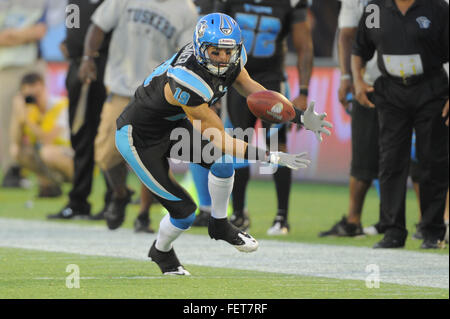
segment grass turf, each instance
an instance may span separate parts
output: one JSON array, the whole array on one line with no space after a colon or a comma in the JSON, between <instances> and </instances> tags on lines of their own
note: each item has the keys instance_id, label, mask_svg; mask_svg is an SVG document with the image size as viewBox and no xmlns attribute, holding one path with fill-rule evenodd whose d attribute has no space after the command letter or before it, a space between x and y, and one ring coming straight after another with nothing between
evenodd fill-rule
<instances>
[{"instance_id":1,"label":"grass turf","mask_svg":"<svg viewBox=\"0 0 450 319\"><path fill-rule=\"evenodd\" d=\"M96 298L107 299L111 298L124 299L134 298L157 299L325 299L329 298L348 299L372 299L388 298L392 299L417 298L449 298L448 289L427 288L381 283L379 288L367 288L364 281L321 278L207 267L190 265L189 270L195 275L188 277L173 277L160 275L156 264L146 261L139 261L121 258L89 256L63 253L45 252L22 249L0 248L0 299L7 299L54 299L87 299ZM70 273L66 272L66 267L70 264L76 264L79 268L80 281L79 288L68 288L65 283Z\"/></svg>"},{"instance_id":2,"label":"grass turf","mask_svg":"<svg viewBox=\"0 0 450 319\"><path fill-rule=\"evenodd\" d=\"M449 289L426 288L382 283L379 289L367 289L364 281L299 276L186 265L195 276L185 278L161 276L155 263L119 258L90 256L7 248L0 248L0 298L12 299L33 298L98 298L205 299L215 298L226 299L262 299L337 298L341 299L400 298L449 298ZM293 183L290 200L290 217L291 231L288 236L277 237L267 236L266 231L270 226L276 210L276 197L273 181L251 181L248 188L248 205L252 222L250 232L258 239L271 239L300 242L371 247L381 236L358 238L318 238L318 232L327 229L344 215L348 206L348 190L347 186L302 183ZM65 196L55 199L35 199L37 191L35 187L27 190L0 189L0 217L45 220L47 214L56 212L63 207L67 200ZM378 197L375 190L370 189L364 206L363 225L371 225L378 220ZM406 203L408 230L413 234L418 218L418 209L414 191L408 190ZM104 182L97 176L90 199L94 213L103 207ZM74 263L80 267L80 289L70 289L66 287L66 266ZM123 227L131 228L139 209L139 205L128 205L126 220ZM151 207L152 226L156 229L162 216L160 204ZM421 242L413 239L409 236L405 249L423 252L419 247ZM90 225L104 225L104 221L86 221L74 220L60 222ZM129 179L129 185L139 192L140 184L133 174ZM206 234L207 230L203 228L191 228L189 234ZM432 250L427 252L448 255L448 248L441 250ZM70 190L70 185L64 185L65 194Z\"/></svg>"}]
</instances>

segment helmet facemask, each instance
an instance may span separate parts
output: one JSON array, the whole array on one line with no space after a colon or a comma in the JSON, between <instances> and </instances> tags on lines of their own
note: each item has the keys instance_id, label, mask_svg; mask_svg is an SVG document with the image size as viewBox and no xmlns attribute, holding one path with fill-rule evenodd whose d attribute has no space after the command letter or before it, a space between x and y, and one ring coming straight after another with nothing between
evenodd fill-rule
<instances>
[{"instance_id":1,"label":"helmet facemask","mask_svg":"<svg viewBox=\"0 0 450 319\"><path fill-rule=\"evenodd\" d=\"M229 69L233 69L238 63L239 65L241 50L241 44L237 44L229 39L220 39L225 41L219 41L219 45L212 43L202 43L199 50L199 57L197 57L200 63L211 73L216 76L223 76ZM214 61L209 55L207 50L211 47L215 47L219 49L223 49L230 50L231 52L229 61L225 63Z\"/></svg>"}]
</instances>

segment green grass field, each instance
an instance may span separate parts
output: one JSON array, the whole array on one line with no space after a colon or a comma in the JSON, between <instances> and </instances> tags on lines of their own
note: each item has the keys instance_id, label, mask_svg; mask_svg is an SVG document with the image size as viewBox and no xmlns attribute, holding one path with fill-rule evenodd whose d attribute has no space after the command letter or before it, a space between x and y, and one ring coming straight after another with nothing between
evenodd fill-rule
<instances>
[{"instance_id":1,"label":"green grass field","mask_svg":"<svg viewBox=\"0 0 450 319\"><path fill-rule=\"evenodd\" d=\"M188 268L198 275L187 277L171 277L159 275L159 270L154 263L118 258L109 258L57 253L44 253L37 251L18 249L0 248L2 270L0 280L0 298L103 298L196 299L257 299L342 298L449 298L448 290L389 284L381 284L379 289L367 289L363 281L309 277L207 267L192 266ZM75 262L80 268L80 289L66 288L66 266Z\"/></svg>"},{"instance_id":2,"label":"green grass field","mask_svg":"<svg viewBox=\"0 0 450 319\"><path fill-rule=\"evenodd\" d=\"M217 298L221 299L246 298L252 299L351 298L416 298L449 298L449 290L382 283L379 289L367 289L363 280L344 280L197 266L186 265L195 276L185 278L161 276L158 268L154 263L123 258L103 257L0 247L0 298L147 298L154 299ZM255 238L306 243L369 247L380 240L381 236L358 238L318 238L317 233L328 228L345 214L348 206L348 191L346 186L300 183L294 183L290 199L290 215L291 233L284 237L266 236L266 230L270 226L276 210L276 199L273 182L269 181L251 181L248 188L248 207L251 215L252 225L250 231ZM65 196L55 199L35 199L36 187L28 190L0 189L0 218L44 220L47 214L57 212L67 201ZM418 206L413 191L409 190L407 196L407 221L410 234L404 250L423 252L419 247L421 242L411 238L418 219ZM375 189L370 189L364 206L363 225L371 225L378 220L378 199ZM79 289L67 289L65 267L72 263L79 265L82 270ZM104 186L101 178L97 177L94 182L94 190L90 198L95 213L102 207ZM138 210L138 205L130 205L127 210L127 218L123 226L130 229ZM152 226L156 229L162 216L160 204L151 207ZM66 223L84 225L104 225L104 221L60 221ZM130 176L129 185L139 191L139 184L135 176ZM208 234L206 229L191 228L188 232L192 234ZM449 249L426 251L430 253L448 255ZM71 185L64 185L65 194L69 191Z\"/></svg>"}]
</instances>

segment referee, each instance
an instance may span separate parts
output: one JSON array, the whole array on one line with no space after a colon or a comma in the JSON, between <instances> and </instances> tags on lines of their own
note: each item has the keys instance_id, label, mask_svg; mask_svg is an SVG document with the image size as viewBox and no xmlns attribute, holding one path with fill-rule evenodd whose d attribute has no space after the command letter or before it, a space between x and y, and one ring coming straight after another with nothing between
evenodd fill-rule
<instances>
[{"instance_id":1,"label":"referee","mask_svg":"<svg viewBox=\"0 0 450 319\"><path fill-rule=\"evenodd\" d=\"M423 177L420 183L420 199L424 240L420 248L440 248L446 230L443 218L448 184L449 165L448 160L448 128L445 123L448 116L448 78L442 65L449 61L449 6L444 0L374 0L367 8L359 23L351 61L356 97L360 103L369 107L375 107L368 99L366 94L374 91L375 104L378 113L380 158L379 163L380 198L380 226L386 229L384 237L374 248L389 248L404 247L407 234L405 223L405 207L406 185L410 160L412 129L416 131L416 151ZM377 63L382 75L375 81L374 88L366 84L361 75L365 62L371 59L376 50L378 54Z\"/></svg>"}]
</instances>

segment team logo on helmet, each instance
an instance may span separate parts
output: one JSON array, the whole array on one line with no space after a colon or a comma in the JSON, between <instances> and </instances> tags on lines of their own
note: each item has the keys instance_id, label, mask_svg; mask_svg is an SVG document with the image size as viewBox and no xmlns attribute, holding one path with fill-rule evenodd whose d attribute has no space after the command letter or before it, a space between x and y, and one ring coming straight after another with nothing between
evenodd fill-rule
<instances>
[{"instance_id":1,"label":"team logo on helmet","mask_svg":"<svg viewBox=\"0 0 450 319\"><path fill-rule=\"evenodd\" d=\"M203 37L205 32L207 28L207 22L203 20L204 21L201 21L197 30L197 35L199 38Z\"/></svg>"},{"instance_id":2,"label":"team logo on helmet","mask_svg":"<svg viewBox=\"0 0 450 319\"><path fill-rule=\"evenodd\" d=\"M226 35L228 36L229 35L233 32L233 29L231 21L228 20L228 18L221 15L220 28L221 32Z\"/></svg>"}]
</instances>

